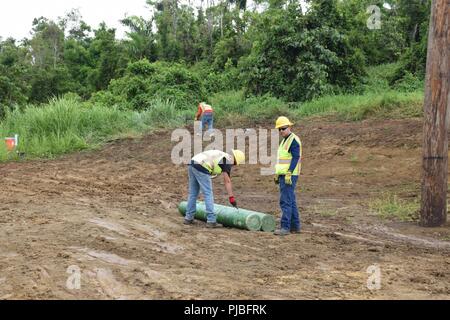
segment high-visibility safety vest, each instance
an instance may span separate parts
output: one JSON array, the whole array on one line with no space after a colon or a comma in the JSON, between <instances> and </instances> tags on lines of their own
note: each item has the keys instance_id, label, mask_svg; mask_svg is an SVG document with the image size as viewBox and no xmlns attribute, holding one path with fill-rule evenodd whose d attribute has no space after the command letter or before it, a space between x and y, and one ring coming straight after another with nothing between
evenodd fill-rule
<instances>
[{"instance_id":1,"label":"high-visibility safety vest","mask_svg":"<svg viewBox=\"0 0 450 320\"><path fill-rule=\"evenodd\" d=\"M212 175L219 175L223 172L219 165L220 161L224 158L226 159L227 163L232 164L232 156L227 153L217 150L209 150L198 154L191 159L196 163L199 164L203 167Z\"/></svg>"},{"instance_id":2,"label":"high-visibility safety vest","mask_svg":"<svg viewBox=\"0 0 450 320\"><path fill-rule=\"evenodd\" d=\"M301 168L302 145L300 140L298 136L292 133L288 138L283 140L280 144L278 151L278 156L277 163L275 167L275 173L278 175L286 175L288 171L293 157L289 150L295 138L298 143L300 147L300 159L295 168L294 172L291 173L294 175L299 175Z\"/></svg>"},{"instance_id":3,"label":"high-visibility safety vest","mask_svg":"<svg viewBox=\"0 0 450 320\"><path fill-rule=\"evenodd\" d=\"M207 104L204 103L200 104L203 114L204 113L212 113L213 111L213 110L212 106L211 106Z\"/></svg>"}]
</instances>

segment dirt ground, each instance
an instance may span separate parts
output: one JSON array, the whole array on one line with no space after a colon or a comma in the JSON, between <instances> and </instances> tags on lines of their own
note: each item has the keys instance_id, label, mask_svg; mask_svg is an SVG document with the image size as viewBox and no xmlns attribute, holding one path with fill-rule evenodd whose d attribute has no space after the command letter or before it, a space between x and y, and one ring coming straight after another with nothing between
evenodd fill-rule
<instances>
[{"instance_id":1,"label":"dirt ground","mask_svg":"<svg viewBox=\"0 0 450 320\"><path fill-rule=\"evenodd\" d=\"M228 228L209 230L200 222L193 226L184 226L176 205L187 197L187 166L173 166L170 159L171 149L170 132L159 132L140 138L113 141L100 150L77 153L54 160L1 164L2 190L0 203L0 299L444 299L450 299L450 226L428 229L418 227L416 223L382 219L370 207L370 202L388 192L405 199L419 198L422 120L371 121L343 123L319 119L300 123L294 129L300 136L304 145L303 171L298 192L298 200L303 226L303 234L278 238L269 233L252 232ZM247 165L233 170L232 178L238 203L244 208L270 213L279 218L278 191L271 178L259 175L259 166ZM368 290L368 268L374 265L379 267L381 282L380 290ZM228 204L221 179L215 179L215 197L217 203ZM80 289L70 289L66 283L75 277L69 274L70 270L80 270Z\"/></svg>"}]
</instances>

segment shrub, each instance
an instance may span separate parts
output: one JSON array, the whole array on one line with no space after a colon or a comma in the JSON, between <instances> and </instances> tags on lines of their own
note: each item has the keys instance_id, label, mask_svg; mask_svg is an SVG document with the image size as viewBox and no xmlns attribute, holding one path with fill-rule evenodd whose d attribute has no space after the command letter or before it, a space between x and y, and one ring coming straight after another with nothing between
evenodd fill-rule
<instances>
[{"instance_id":1,"label":"shrub","mask_svg":"<svg viewBox=\"0 0 450 320\"><path fill-rule=\"evenodd\" d=\"M92 102L108 106L116 105L126 109L139 110L145 110L155 103L155 101L170 101L174 103L178 109L185 109L197 104L200 101L205 99L206 93L204 86L199 76L189 70L184 66L180 64L169 64L161 62L151 63L144 59L129 65L124 77L118 79L112 80L107 90L93 95Z\"/></svg>"}]
</instances>

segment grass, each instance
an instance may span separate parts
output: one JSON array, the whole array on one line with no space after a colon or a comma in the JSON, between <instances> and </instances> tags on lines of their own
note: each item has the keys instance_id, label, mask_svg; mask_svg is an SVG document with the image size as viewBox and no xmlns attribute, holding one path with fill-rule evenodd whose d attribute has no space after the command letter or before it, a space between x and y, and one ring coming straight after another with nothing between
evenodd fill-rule
<instances>
[{"instance_id":1,"label":"grass","mask_svg":"<svg viewBox=\"0 0 450 320\"><path fill-rule=\"evenodd\" d=\"M325 96L310 102L302 103L295 112L296 117L306 117L320 115L324 116L335 115L339 120L350 121L348 120L357 121L362 120L370 117L387 119L398 118L408 118L421 116L424 96L422 92L418 91L412 92L402 92L390 90L383 92L370 92L360 95L345 95Z\"/></svg>"},{"instance_id":2,"label":"grass","mask_svg":"<svg viewBox=\"0 0 450 320\"><path fill-rule=\"evenodd\" d=\"M338 210L334 210L330 208L319 208L318 206L314 205L313 207L313 211L314 213L319 215L324 218L329 218L334 217L338 214Z\"/></svg>"},{"instance_id":3,"label":"grass","mask_svg":"<svg viewBox=\"0 0 450 320\"><path fill-rule=\"evenodd\" d=\"M381 198L373 200L369 205L371 209L377 213L381 218L386 219L391 219L403 221L417 221L420 204L418 199L408 201L401 199L396 195L390 194L384 194Z\"/></svg>"},{"instance_id":4,"label":"grass","mask_svg":"<svg viewBox=\"0 0 450 320\"><path fill-rule=\"evenodd\" d=\"M358 156L356 155L352 155L351 159L350 159L353 165L356 165L359 161Z\"/></svg>"},{"instance_id":5,"label":"grass","mask_svg":"<svg viewBox=\"0 0 450 320\"><path fill-rule=\"evenodd\" d=\"M158 101L150 108L143 112L128 111L81 103L74 98L54 99L47 105L42 107L28 106L21 110L17 109L7 113L5 118L0 124L0 137L19 135L19 144L18 151L23 152L27 158L49 158L66 153L96 147L108 140L124 136L139 134L160 126L168 128L177 126L185 122L185 115L175 109L174 105L166 102ZM8 153L3 142L0 146L0 162L17 158L16 153Z\"/></svg>"},{"instance_id":6,"label":"grass","mask_svg":"<svg viewBox=\"0 0 450 320\"><path fill-rule=\"evenodd\" d=\"M345 94L324 96L309 102L298 104L295 113L297 117L305 117L321 115L324 116L335 115L339 120L350 121L357 121L369 118L379 118L386 119L420 117L422 114L422 109L424 98L423 87L423 82L417 79L411 80L407 83L401 84L394 89L389 86L389 79L399 66L395 63L369 67L365 83L355 90L363 93L359 94ZM416 82L411 86L410 81Z\"/></svg>"},{"instance_id":7,"label":"grass","mask_svg":"<svg viewBox=\"0 0 450 320\"><path fill-rule=\"evenodd\" d=\"M222 126L237 125L247 123L250 121L255 122L272 121L281 115L289 116L291 113L287 104L281 100L269 95L254 97L245 98L243 91L229 91L214 94L211 98L211 103L215 111L215 117L218 121L218 124Z\"/></svg>"},{"instance_id":8,"label":"grass","mask_svg":"<svg viewBox=\"0 0 450 320\"><path fill-rule=\"evenodd\" d=\"M319 213L321 217L333 217L337 215L337 211L330 210L326 210L324 211L320 211Z\"/></svg>"}]
</instances>

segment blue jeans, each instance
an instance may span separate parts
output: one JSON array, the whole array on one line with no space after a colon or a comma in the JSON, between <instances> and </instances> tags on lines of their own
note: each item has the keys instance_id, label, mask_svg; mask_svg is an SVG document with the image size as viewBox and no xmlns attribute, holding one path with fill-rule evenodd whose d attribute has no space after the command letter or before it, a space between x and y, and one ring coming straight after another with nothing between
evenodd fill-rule
<instances>
[{"instance_id":1,"label":"blue jeans","mask_svg":"<svg viewBox=\"0 0 450 320\"><path fill-rule=\"evenodd\" d=\"M279 176L280 194L280 205L282 212L281 224L281 228L287 230L300 230L301 226L299 214L296 201L295 189L298 181L298 176L292 176L292 185L287 185L285 182L285 175Z\"/></svg>"},{"instance_id":2,"label":"blue jeans","mask_svg":"<svg viewBox=\"0 0 450 320\"><path fill-rule=\"evenodd\" d=\"M196 208L197 198L199 194L200 189L204 196L208 223L216 223L216 216L214 213L214 200L212 188L212 180L210 175L202 172L201 172L190 165L188 166L189 186L189 192L188 201L185 220L193 220L196 212Z\"/></svg>"},{"instance_id":3,"label":"blue jeans","mask_svg":"<svg viewBox=\"0 0 450 320\"><path fill-rule=\"evenodd\" d=\"M200 125L200 131L202 131L206 124L207 126L208 124L208 130L210 133L213 129L213 113L206 113L202 115L202 117Z\"/></svg>"}]
</instances>

